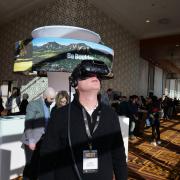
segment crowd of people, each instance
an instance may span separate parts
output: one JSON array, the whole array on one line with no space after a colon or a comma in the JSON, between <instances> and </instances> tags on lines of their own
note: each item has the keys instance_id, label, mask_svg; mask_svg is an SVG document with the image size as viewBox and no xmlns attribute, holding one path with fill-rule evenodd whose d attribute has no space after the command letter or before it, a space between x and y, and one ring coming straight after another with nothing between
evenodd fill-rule
<instances>
[{"instance_id":1,"label":"crowd of people","mask_svg":"<svg viewBox=\"0 0 180 180\"><path fill-rule=\"evenodd\" d=\"M0 116L3 115L25 115L26 113L26 108L28 104L28 100L29 96L27 93L24 93L21 99L20 89L16 87L15 86L12 90L12 92L9 92L9 97L8 97L6 102L4 106L4 104L3 99L1 94L0 99Z\"/></svg>"},{"instance_id":2,"label":"crowd of people","mask_svg":"<svg viewBox=\"0 0 180 180\"><path fill-rule=\"evenodd\" d=\"M175 98L174 99L167 97L169 96L164 96L161 98L156 97L158 96L151 95L145 98L142 96L133 95L129 97L129 99L125 96L120 96L115 93L114 94L112 89L108 89L107 94L109 98L109 102L108 102L117 113L117 114L121 116L125 116L129 118L129 139L132 140L136 138L136 136L138 136L143 135L144 129L145 128L152 128L152 130L151 143L155 145L156 146L157 144L161 144L160 135L160 120L161 118L166 119L171 119L176 116L177 112L177 108L180 103L180 101ZM107 101L103 102L107 104Z\"/></svg>"}]
</instances>

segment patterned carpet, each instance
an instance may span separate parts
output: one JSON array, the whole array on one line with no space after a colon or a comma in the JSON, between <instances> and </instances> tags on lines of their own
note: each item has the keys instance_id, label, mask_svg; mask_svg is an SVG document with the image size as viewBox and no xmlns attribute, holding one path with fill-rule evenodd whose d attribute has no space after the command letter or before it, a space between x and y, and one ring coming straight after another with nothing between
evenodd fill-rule
<instances>
[{"instance_id":1,"label":"patterned carpet","mask_svg":"<svg viewBox=\"0 0 180 180\"><path fill-rule=\"evenodd\" d=\"M128 159L129 175L129 180L133 180L135 179L139 180L143 179L148 180L160 180L169 179L176 180L180 179L180 148L179 150L180 142L180 120L161 120L161 136L162 144L157 146L152 145L150 142L151 132L151 128L145 130L144 135L132 141L129 141L129 155Z\"/></svg>"},{"instance_id":2,"label":"patterned carpet","mask_svg":"<svg viewBox=\"0 0 180 180\"><path fill-rule=\"evenodd\" d=\"M151 132L151 128L147 129L142 136L132 141L129 141L128 166L129 172L128 171L129 176L128 180L167 180L165 179L174 180L180 180L180 148L179 150L180 144L180 120L176 120L161 120L161 136L162 144L157 146L152 145L150 142ZM20 177L12 180L22 180L22 178Z\"/></svg>"}]
</instances>

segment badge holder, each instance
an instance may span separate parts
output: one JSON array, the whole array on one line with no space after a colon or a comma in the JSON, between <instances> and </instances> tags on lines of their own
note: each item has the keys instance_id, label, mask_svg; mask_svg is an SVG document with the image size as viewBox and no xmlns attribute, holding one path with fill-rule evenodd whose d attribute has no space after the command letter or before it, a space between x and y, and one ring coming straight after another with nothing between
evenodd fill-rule
<instances>
[{"instance_id":1,"label":"badge holder","mask_svg":"<svg viewBox=\"0 0 180 180\"><path fill-rule=\"evenodd\" d=\"M97 150L84 150L83 153L83 173L96 173L98 170L98 155Z\"/></svg>"}]
</instances>

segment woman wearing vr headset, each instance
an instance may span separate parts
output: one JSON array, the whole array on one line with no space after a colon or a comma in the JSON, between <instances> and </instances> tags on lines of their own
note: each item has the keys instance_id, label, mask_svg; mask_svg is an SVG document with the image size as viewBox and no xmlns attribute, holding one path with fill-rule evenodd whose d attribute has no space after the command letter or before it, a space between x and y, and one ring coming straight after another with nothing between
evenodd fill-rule
<instances>
[{"instance_id":1,"label":"woman wearing vr headset","mask_svg":"<svg viewBox=\"0 0 180 180\"><path fill-rule=\"evenodd\" d=\"M39 179L42 180L107 180L113 180L113 171L115 176L116 180L127 180L127 167L124 146L117 114L108 106L100 102L99 93L101 84L100 81L105 78L109 71L106 65L93 61L82 61L82 63L75 68L70 78L70 85L75 88L76 92L73 101L69 104L59 109L52 115L52 119L49 123L48 128L42 143L41 150L40 173Z\"/></svg>"}]
</instances>

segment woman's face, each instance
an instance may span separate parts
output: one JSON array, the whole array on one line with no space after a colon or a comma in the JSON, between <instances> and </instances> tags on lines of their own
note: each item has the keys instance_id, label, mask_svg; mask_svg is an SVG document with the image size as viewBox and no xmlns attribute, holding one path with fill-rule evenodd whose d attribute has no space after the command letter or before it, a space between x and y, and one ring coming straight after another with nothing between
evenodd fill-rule
<instances>
[{"instance_id":1,"label":"woman's face","mask_svg":"<svg viewBox=\"0 0 180 180\"><path fill-rule=\"evenodd\" d=\"M67 104L67 100L64 96L61 100L60 98L59 104L60 102L60 106L63 106Z\"/></svg>"}]
</instances>

